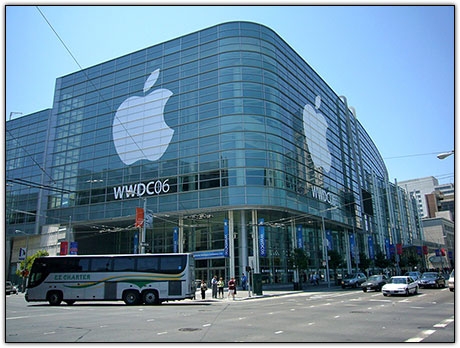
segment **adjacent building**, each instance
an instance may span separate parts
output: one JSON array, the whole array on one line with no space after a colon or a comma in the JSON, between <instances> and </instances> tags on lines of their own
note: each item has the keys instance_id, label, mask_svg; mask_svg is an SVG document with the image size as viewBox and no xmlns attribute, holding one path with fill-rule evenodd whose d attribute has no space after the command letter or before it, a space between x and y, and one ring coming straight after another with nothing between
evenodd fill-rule
<instances>
[{"instance_id":1,"label":"adjacent building","mask_svg":"<svg viewBox=\"0 0 460 348\"><path fill-rule=\"evenodd\" d=\"M362 126L345 97L339 95L273 30L263 25L247 22L231 22L218 25L134 52L57 79L52 109L7 121L7 238L13 238L19 229L37 240L40 248L80 254L194 252L198 279L209 279L215 274L227 278L241 275L248 266L267 283L291 283L294 278L291 256L295 248L302 248L308 257L310 269L325 272L328 251L334 250L343 255L345 270L358 269L362 257L373 259L379 253L398 262L401 248L423 238L416 203L398 184L389 182L385 164L370 136ZM18 258L13 245L10 258L12 274Z\"/></svg>"}]
</instances>

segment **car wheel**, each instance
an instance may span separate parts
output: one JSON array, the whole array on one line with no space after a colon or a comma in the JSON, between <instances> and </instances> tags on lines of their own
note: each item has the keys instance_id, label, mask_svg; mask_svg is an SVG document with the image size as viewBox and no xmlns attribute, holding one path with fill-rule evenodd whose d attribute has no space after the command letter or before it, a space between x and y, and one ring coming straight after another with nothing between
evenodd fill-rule
<instances>
[{"instance_id":1,"label":"car wheel","mask_svg":"<svg viewBox=\"0 0 460 348\"><path fill-rule=\"evenodd\" d=\"M385 293L383 293L383 297L384 295L385 297L389 295Z\"/></svg>"},{"instance_id":2,"label":"car wheel","mask_svg":"<svg viewBox=\"0 0 460 348\"><path fill-rule=\"evenodd\" d=\"M363 288L363 290L362 288L363 292L367 292L367 288Z\"/></svg>"}]
</instances>

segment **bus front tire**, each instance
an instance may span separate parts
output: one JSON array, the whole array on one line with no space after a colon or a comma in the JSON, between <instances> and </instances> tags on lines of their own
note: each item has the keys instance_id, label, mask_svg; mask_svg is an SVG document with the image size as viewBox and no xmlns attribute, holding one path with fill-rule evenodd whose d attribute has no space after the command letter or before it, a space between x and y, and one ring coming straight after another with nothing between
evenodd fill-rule
<instances>
[{"instance_id":1,"label":"bus front tire","mask_svg":"<svg viewBox=\"0 0 460 348\"><path fill-rule=\"evenodd\" d=\"M63 299L63 296L61 292L59 291L52 291L48 293L47 298L48 301L50 305L55 306L56 306L60 305Z\"/></svg>"},{"instance_id":2,"label":"bus front tire","mask_svg":"<svg viewBox=\"0 0 460 348\"><path fill-rule=\"evenodd\" d=\"M124 301L126 305L135 305L140 303L140 296L138 291L132 290L128 290L123 293L123 301Z\"/></svg>"},{"instance_id":3,"label":"bus front tire","mask_svg":"<svg viewBox=\"0 0 460 348\"><path fill-rule=\"evenodd\" d=\"M155 305L159 304L159 302L158 293L154 290L146 290L143 295L143 300L146 305Z\"/></svg>"}]
</instances>

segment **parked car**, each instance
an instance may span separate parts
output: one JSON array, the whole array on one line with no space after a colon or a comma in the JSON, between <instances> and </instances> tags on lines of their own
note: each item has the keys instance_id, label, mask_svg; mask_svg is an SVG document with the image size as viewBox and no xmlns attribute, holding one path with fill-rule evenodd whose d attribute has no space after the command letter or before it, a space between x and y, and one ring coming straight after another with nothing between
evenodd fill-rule
<instances>
[{"instance_id":1,"label":"parked car","mask_svg":"<svg viewBox=\"0 0 460 348\"><path fill-rule=\"evenodd\" d=\"M17 294L18 292L18 290L16 286L11 283L13 282L9 281L6 281L6 295L12 294L10 293Z\"/></svg>"},{"instance_id":2,"label":"parked car","mask_svg":"<svg viewBox=\"0 0 460 348\"><path fill-rule=\"evenodd\" d=\"M422 288L428 287L439 288L443 288L446 286L446 282L444 277L439 273L435 272L424 272L419 282L419 287Z\"/></svg>"},{"instance_id":3,"label":"parked car","mask_svg":"<svg viewBox=\"0 0 460 348\"><path fill-rule=\"evenodd\" d=\"M346 275L342 280L341 284L342 288L350 287L354 287L356 288L360 287L362 283L363 283L367 280L366 276L362 273L354 273Z\"/></svg>"},{"instance_id":4,"label":"parked car","mask_svg":"<svg viewBox=\"0 0 460 348\"><path fill-rule=\"evenodd\" d=\"M381 291L382 287L387 283L388 279L385 275L372 275L361 285L363 292L367 292L369 290Z\"/></svg>"},{"instance_id":5,"label":"parked car","mask_svg":"<svg viewBox=\"0 0 460 348\"><path fill-rule=\"evenodd\" d=\"M404 274L404 276L409 276L413 279L418 282L420 281L422 275L421 272L417 271L409 271Z\"/></svg>"},{"instance_id":6,"label":"parked car","mask_svg":"<svg viewBox=\"0 0 460 348\"><path fill-rule=\"evenodd\" d=\"M389 279L389 282L382 287L382 292L384 296L395 295L399 295L397 294L409 296L410 293L417 294L418 292L418 283L412 277L406 276L394 276Z\"/></svg>"},{"instance_id":7,"label":"parked car","mask_svg":"<svg viewBox=\"0 0 460 348\"><path fill-rule=\"evenodd\" d=\"M454 292L454 271L453 269L449 277L448 282L448 286L450 291L453 292Z\"/></svg>"}]
</instances>

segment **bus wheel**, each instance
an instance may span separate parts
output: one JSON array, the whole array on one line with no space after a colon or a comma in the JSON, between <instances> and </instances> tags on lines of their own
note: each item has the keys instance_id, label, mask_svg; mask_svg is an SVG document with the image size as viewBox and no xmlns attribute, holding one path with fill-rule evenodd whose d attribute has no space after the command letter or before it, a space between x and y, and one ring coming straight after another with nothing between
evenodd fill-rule
<instances>
[{"instance_id":1,"label":"bus wheel","mask_svg":"<svg viewBox=\"0 0 460 348\"><path fill-rule=\"evenodd\" d=\"M148 290L144 292L143 296L143 300L146 305L154 305L159 304L159 301L157 293L155 290Z\"/></svg>"},{"instance_id":2,"label":"bus wheel","mask_svg":"<svg viewBox=\"0 0 460 348\"><path fill-rule=\"evenodd\" d=\"M140 301L140 296L138 291L128 290L123 293L123 297L122 298L126 305L135 305L139 303Z\"/></svg>"},{"instance_id":3,"label":"bus wheel","mask_svg":"<svg viewBox=\"0 0 460 348\"><path fill-rule=\"evenodd\" d=\"M59 291L52 291L48 293L47 298L48 301L50 305L56 306L61 304L63 297L62 293Z\"/></svg>"}]
</instances>

